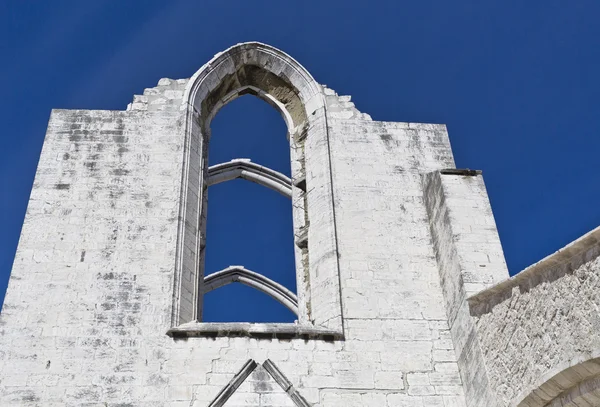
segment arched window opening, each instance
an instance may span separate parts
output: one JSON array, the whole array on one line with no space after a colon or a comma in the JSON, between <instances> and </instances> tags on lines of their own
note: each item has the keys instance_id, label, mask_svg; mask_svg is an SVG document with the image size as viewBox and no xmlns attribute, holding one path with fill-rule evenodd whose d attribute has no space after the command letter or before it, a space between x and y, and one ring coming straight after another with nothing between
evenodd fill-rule
<instances>
[{"instance_id":1,"label":"arched window opening","mask_svg":"<svg viewBox=\"0 0 600 407\"><path fill-rule=\"evenodd\" d=\"M339 264L330 141L327 120L324 90L296 60L281 51L262 43L250 42L236 45L218 54L191 77L184 92L185 121L182 127L184 139L182 174L173 286L173 303L169 336L281 335L288 337L325 338L343 338L343 327ZM244 188L258 188L275 199L288 199L291 189L291 214L293 227L287 237L294 255L289 257L289 268L294 270L297 284L298 324L217 324L205 323L208 316L204 313L205 275L233 264L242 264L251 270L266 274L270 271L229 258L219 266L211 266L213 254L206 255L207 244L218 246L211 231L215 209L224 205L214 204L214 195L237 182ZM219 120L227 121L222 113L213 124L213 119L221 109L236 110L229 103L244 95L254 95L273 107L268 114L282 116L287 128L276 132L253 155L239 150L240 144L232 142L218 127ZM250 129L261 129L257 125L249 126L237 116L232 124L241 124L237 130L232 130L243 143L260 143L266 136L250 137ZM235 163L217 171L209 165L239 158L251 158L254 164ZM237 191L224 201L238 203L237 211L247 207L247 196ZM212 151L220 140L228 144L229 154L218 156ZM249 228L243 231L244 244L253 239ZM278 263L275 270L286 270L286 265ZM248 100L256 104L258 100L246 99L236 105L242 106ZM265 171L253 164L271 168L273 172ZM286 148L275 148L279 143L285 143ZM230 229L225 235L234 235ZM229 241L225 247L234 247Z\"/></svg>"},{"instance_id":2,"label":"arched window opening","mask_svg":"<svg viewBox=\"0 0 600 407\"><path fill-rule=\"evenodd\" d=\"M287 128L279 112L258 98L245 96L231 102L222 108L212 121L208 152L209 166L213 171L209 172L208 180L204 264L204 277L234 265L239 265L262 275L296 293L296 277L294 255L294 237L292 221L292 206L288 190L291 194L290 180L290 147L286 136ZM275 300L259 290L241 286L237 283L211 290L207 286L202 299L202 322L292 322L298 317L284 306L272 306Z\"/></svg>"}]
</instances>

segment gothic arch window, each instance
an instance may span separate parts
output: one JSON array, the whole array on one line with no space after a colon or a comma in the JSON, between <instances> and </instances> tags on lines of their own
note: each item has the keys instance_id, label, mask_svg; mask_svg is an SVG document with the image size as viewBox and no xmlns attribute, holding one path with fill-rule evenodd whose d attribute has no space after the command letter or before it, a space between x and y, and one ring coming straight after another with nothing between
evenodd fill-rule
<instances>
[{"instance_id":1,"label":"gothic arch window","mask_svg":"<svg viewBox=\"0 0 600 407\"><path fill-rule=\"evenodd\" d=\"M174 336L187 336L241 333L247 335L257 334L318 337L343 337L343 324L334 204L326 108L321 88L307 71L288 55L272 47L258 43L244 43L235 46L217 55L189 80L184 96L185 122L182 129L185 140L182 174L179 227L173 291L172 326L168 334ZM296 303L298 322L294 324L216 326L202 322L203 296L212 286L203 277L207 198L206 190L210 184L234 177L245 177L292 197L297 289ZM240 161L209 168L207 156L211 120L224 105L245 94L251 94L264 100L280 112L287 126L290 146L291 176L289 180L270 170L250 163ZM244 279L249 283L283 301L287 294L270 282L258 279L242 267L235 270L224 270L220 283L231 278ZM289 305L294 304L288 296Z\"/></svg>"},{"instance_id":2,"label":"gothic arch window","mask_svg":"<svg viewBox=\"0 0 600 407\"><path fill-rule=\"evenodd\" d=\"M298 316L292 216L289 142L286 138L286 125L276 110L258 98L246 95L225 106L212 121L208 155L209 165L207 184L208 209L204 263L204 294L201 320L205 322L294 322Z\"/></svg>"}]
</instances>

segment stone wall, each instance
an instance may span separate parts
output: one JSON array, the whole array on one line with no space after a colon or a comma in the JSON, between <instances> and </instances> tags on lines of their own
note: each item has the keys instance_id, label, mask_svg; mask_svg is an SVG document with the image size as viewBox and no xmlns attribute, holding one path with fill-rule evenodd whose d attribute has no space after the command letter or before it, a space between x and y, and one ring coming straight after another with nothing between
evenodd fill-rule
<instances>
[{"instance_id":1,"label":"stone wall","mask_svg":"<svg viewBox=\"0 0 600 407\"><path fill-rule=\"evenodd\" d=\"M165 334L171 326L174 267L182 168L184 111L169 102L170 108L152 109L152 100L136 100L129 111L53 111L50 122L2 315L0 342L0 405L83 406L132 406L137 405L206 406L233 380L249 359L263 365L268 358L310 406L427 406L464 407L465 402L449 328L421 190L421 173L454 166L444 125L373 122L328 89L329 102L339 115L328 116L328 123L344 315L344 341L232 337L171 338ZM225 405L255 405L256 397L267 406L271 398L289 406L285 391L273 386L273 379L256 370ZM164 81L150 93L174 90L186 81ZM334 104L347 103L338 110Z\"/></svg>"},{"instance_id":2,"label":"stone wall","mask_svg":"<svg viewBox=\"0 0 600 407\"><path fill-rule=\"evenodd\" d=\"M241 44L216 57L225 66L205 65L213 74L195 90L193 81L164 79L135 99L126 111L52 111L0 322L0 406L86 406L119 407L143 405L180 407L229 406L302 406L477 407L509 404L562 385L562 399L580 397L597 384L598 314L598 233L505 282L506 268L483 181L478 173L452 170L455 165L444 125L379 122L360 112L348 98L317 84L292 58L263 44ZM293 112L287 116L291 139L307 140L292 147L307 164L292 181L309 230L307 260L310 285L298 284L301 303L312 306L305 319L317 328L330 328L337 334L316 336L302 324L240 324L219 330L191 319L200 313L194 301L179 301L199 294L201 267L190 253L201 247L201 163L210 115L241 87ZM226 100L211 97L211 86L223 93ZM245 71L244 60L263 65ZM275 98L285 81L284 103ZM204 92L211 103L189 97ZM286 80L296 80L300 87L290 87ZM543 406L528 398L526 406ZM218 84L225 77L232 88ZM307 194L297 192L304 181Z\"/></svg>"},{"instance_id":3,"label":"stone wall","mask_svg":"<svg viewBox=\"0 0 600 407\"><path fill-rule=\"evenodd\" d=\"M554 254L523 271L511 279L471 298L471 311L475 317L479 339L482 345L491 383L504 406L600 406L600 360L600 283L600 228L591 232ZM561 403L549 403L556 399L562 399Z\"/></svg>"},{"instance_id":4,"label":"stone wall","mask_svg":"<svg viewBox=\"0 0 600 407\"><path fill-rule=\"evenodd\" d=\"M171 321L167 314L170 304L180 182L181 143L176 136L180 117L167 112L148 114L142 112L76 111L54 110L51 116L3 309L0 352L1 386L0 405L82 405L93 402L156 397L154 388L140 396L146 383L161 382L162 374L157 354L163 354L156 342L163 342L156 329ZM165 390L157 388L161 398Z\"/></svg>"},{"instance_id":5,"label":"stone wall","mask_svg":"<svg viewBox=\"0 0 600 407\"><path fill-rule=\"evenodd\" d=\"M461 381L445 312L436 261L432 246L420 179L421 173L453 166L445 126L437 125L330 119L334 192L341 269L343 315L347 334L343 349L374 355L370 366L353 365L361 372L363 384L370 386L371 376L397 386L402 376L402 383L395 394L385 392L342 392L330 391L323 405L380 406L386 393L389 406L464 406Z\"/></svg>"}]
</instances>

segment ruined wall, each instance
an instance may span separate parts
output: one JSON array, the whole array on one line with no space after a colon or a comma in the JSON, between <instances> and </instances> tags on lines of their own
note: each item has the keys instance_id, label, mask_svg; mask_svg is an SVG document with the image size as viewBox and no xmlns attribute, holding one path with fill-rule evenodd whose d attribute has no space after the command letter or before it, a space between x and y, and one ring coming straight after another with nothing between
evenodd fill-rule
<instances>
[{"instance_id":1,"label":"ruined wall","mask_svg":"<svg viewBox=\"0 0 600 407\"><path fill-rule=\"evenodd\" d=\"M163 382L162 329L156 329L170 322L166 311L170 305L174 248L176 234L181 164L181 141L177 136L180 123L179 104L177 110L163 110L150 114L143 111L102 111L54 110L51 115L0 321L2 325L0 343L0 405L81 405L106 401L164 398L164 389L147 384ZM158 87L156 92L174 90L176 84Z\"/></svg>"},{"instance_id":2,"label":"ruined wall","mask_svg":"<svg viewBox=\"0 0 600 407\"><path fill-rule=\"evenodd\" d=\"M600 256L600 229L596 229L554 254L525 270L511 279L470 299L471 311L474 316L491 382L503 406L593 406L600 405L600 334Z\"/></svg>"},{"instance_id":3,"label":"ruined wall","mask_svg":"<svg viewBox=\"0 0 600 407\"><path fill-rule=\"evenodd\" d=\"M419 174L435 169L454 167L445 127L440 125L362 121L342 118L353 114L347 110L332 114L330 120L334 194L339 245L344 319L347 335L343 348L364 356L372 361L368 366L353 365L361 373L363 385L370 386L371 377L386 379L388 388L397 387L397 394L387 396L388 406L463 406L464 402L455 354L446 317L435 256L432 248ZM324 405L383 405L387 391L371 392L354 391L341 393L332 392Z\"/></svg>"},{"instance_id":4,"label":"ruined wall","mask_svg":"<svg viewBox=\"0 0 600 407\"><path fill-rule=\"evenodd\" d=\"M138 405L151 402L157 405L206 406L236 374L248 359L272 360L307 402L314 405L464 406L462 388L446 318L434 254L431 248L419 173L453 165L444 126L374 122L352 110L347 97L340 99L327 89L332 110L329 124L342 282L345 341L255 339L236 337L173 339L165 335L170 325L174 259L182 153L182 114L174 101L181 83L162 81L162 87L147 91L151 98L137 97L129 111L53 111L3 312L0 351L1 405ZM261 373L253 373L234 398L242 405L254 405L256 397L271 397L245 390ZM272 397L286 399L275 387ZM172 91L157 104L161 91Z\"/></svg>"},{"instance_id":5,"label":"ruined wall","mask_svg":"<svg viewBox=\"0 0 600 407\"><path fill-rule=\"evenodd\" d=\"M209 324L190 322L198 337L179 337L188 328L166 335L173 326L176 259L186 146L185 125L191 105L181 98L189 89L187 80L161 80L158 87L145 90L125 111L53 111L51 118L0 323L0 405L58 406L246 406L265 405L459 407L474 406L472 381L465 383L467 402L459 369L465 343L460 329L470 320L465 297L498 281L505 269L482 182L443 180L438 171L454 166L446 129L443 125L377 122L356 109L348 97L310 83L314 104L324 100L326 105L305 112L320 114L316 122L325 130L306 142L307 152L320 151L306 175L307 194L330 194L321 201L334 207L309 206L312 238L334 233L336 259L328 258L333 251L313 250L313 262L321 267L319 285L328 296L332 286L325 277L337 275L326 268L339 262L339 297L342 313L333 315L343 328L343 338L309 339L292 335L276 337L276 327L259 323L236 331L236 335L211 330L211 337L200 331ZM288 78L298 74L290 65L273 66L292 59L262 44L251 43L233 47L236 64L256 55L256 49L280 56L280 60L262 60L265 69L286 70ZM333 211L332 223L319 230L319 214ZM489 238L486 244L474 245L473 236ZM325 323L330 309L319 310ZM476 359L477 368L487 365Z\"/></svg>"}]
</instances>

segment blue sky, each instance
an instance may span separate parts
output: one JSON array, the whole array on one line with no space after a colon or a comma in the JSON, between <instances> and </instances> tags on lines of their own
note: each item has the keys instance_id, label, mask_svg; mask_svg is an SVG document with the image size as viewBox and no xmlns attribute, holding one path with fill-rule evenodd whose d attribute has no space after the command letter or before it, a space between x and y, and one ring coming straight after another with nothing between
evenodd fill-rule
<instances>
[{"instance_id":1,"label":"blue sky","mask_svg":"<svg viewBox=\"0 0 600 407\"><path fill-rule=\"evenodd\" d=\"M0 108L0 300L6 286L51 108L122 109L145 88L155 86L160 77L187 78L216 53L236 43L253 40L268 43L289 53L308 69L316 79L343 94L351 95L357 107L377 120L447 123L457 165L483 171L511 275L599 225L600 184L597 180L600 139L600 4L597 0L457 1L276 1L53 1L5 0L0 3L0 76L2 80ZM240 263L294 287L288 270L293 267L289 204L282 196L242 181L211 187L209 213L208 243L214 242L207 260L207 270ZM284 123L275 111L258 100L243 98L223 108L213 123L213 135L223 136L211 146L211 164L241 156L288 172ZM291 316L279 305L245 287L233 286L207 296L207 319L288 320ZM243 230L253 230L258 237L251 242L225 240L218 230L228 224ZM253 306L234 316L223 299L251 298ZM251 190L253 199L242 203L235 197Z\"/></svg>"}]
</instances>

